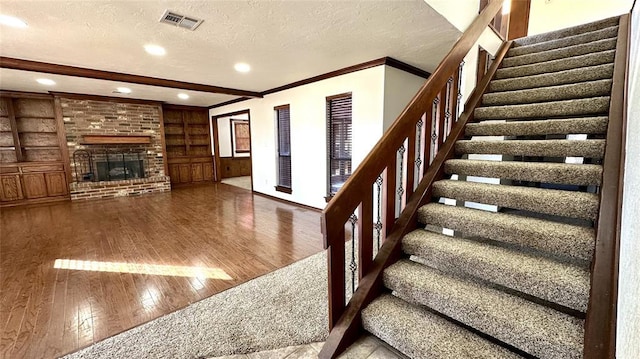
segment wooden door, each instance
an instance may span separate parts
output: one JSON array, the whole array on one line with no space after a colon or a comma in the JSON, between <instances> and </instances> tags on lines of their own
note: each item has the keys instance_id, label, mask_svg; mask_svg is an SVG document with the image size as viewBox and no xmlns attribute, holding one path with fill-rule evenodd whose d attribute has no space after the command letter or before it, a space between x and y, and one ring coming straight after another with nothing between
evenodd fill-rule
<instances>
[{"instance_id":1,"label":"wooden door","mask_svg":"<svg viewBox=\"0 0 640 359\"><path fill-rule=\"evenodd\" d=\"M66 176L64 172L55 172L51 173L46 173L45 176L46 181L46 185L48 196L63 196L68 194L67 184L66 181Z\"/></svg>"},{"instance_id":2,"label":"wooden door","mask_svg":"<svg viewBox=\"0 0 640 359\"><path fill-rule=\"evenodd\" d=\"M191 176L192 182L199 182L203 181L203 170L202 163L192 163L191 166Z\"/></svg>"},{"instance_id":3,"label":"wooden door","mask_svg":"<svg viewBox=\"0 0 640 359\"><path fill-rule=\"evenodd\" d=\"M28 174L23 174L24 191L26 198L30 199L46 197L47 195L47 189L45 177L44 173L32 173Z\"/></svg>"},{"instance_id":4,"label":"wooden door","mask_svg":"<svg viewBox=\"0 0 640 359\"><path fill-rule=\"evenodd\" d=\"M180 183L187 183L191 182L191 171L190 164L179 164L179 171Z\"/></svg>"},{"instance_id":5,"label":"wooden door","mask_svg":"<svg viewBox=\"0 0 640 359\"><path fill-rule=\"evenodd\" d=\"M211 181L214 179L213 168L213 164L210 162L204 162L206 163L202 163L202 167L203 177L204 181Z\"/></svg>"},{"instance_id":6,"label":"wooden door","mask_svg":"<svg viewBox=\"0 0 640 359\"><path fill-rule=\"evenodd\" d=\"M0 201L13 201L23 199L23 193L20 181L20 176L16 174L14 175L6 175L0 176Z\"/></svg>"}]
</instances>

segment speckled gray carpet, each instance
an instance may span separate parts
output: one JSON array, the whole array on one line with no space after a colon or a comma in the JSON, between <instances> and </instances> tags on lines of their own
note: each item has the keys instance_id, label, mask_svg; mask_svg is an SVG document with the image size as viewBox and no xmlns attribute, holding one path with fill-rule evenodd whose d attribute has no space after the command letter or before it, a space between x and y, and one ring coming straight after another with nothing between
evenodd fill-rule
<instances>
[{"instance_id":1,"label":"speckled gray carpet","mask_svg":"<svg viewBox=\"0 0 640 359\"><path fill-rule=\"evenodd\" d=\"M89 358L93 359L148 358L195 358L245 353L321 341L325 340L328 333L326 252L322 252L283 268L193 304L185 308L132 329L64 357L70 359Z\"/></svg>"}]
</instances>

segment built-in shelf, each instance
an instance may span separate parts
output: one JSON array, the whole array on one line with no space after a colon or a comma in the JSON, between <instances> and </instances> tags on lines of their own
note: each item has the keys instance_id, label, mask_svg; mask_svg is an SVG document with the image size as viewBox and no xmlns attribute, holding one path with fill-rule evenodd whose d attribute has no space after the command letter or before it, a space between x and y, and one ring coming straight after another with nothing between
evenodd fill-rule
<instances>
[{"instance_id":1,"label":"built-in shelf","mask_svg":"<svg viewBox=\"0 0 640 359\"><path fill-rule=\"evenodd\" d=\"M151 135L128 135L124 136L114 135L84 135L81 144L143 144L147 144L151 143Z\"/></svg>"}]
</instances>

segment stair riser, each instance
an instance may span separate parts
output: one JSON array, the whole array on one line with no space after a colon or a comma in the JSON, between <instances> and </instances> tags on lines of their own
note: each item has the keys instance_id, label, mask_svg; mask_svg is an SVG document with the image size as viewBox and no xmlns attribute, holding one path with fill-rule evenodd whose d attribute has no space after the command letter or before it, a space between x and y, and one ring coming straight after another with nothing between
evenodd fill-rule
<instances>
[{"instance_id":1,"label":"stair riser","mask_svg":"<svg viewBox=\"0 0 640 359\"><path fill-rule=\"evenodd\" d=\"M549 163L547 164L529 164L522 162L513 162L479 161L475 162L463 160L450 160L445 163L445 172L448 174L454 174L493 178L497 178L526 181L563 184L583 186L594 185L600 185L602 174L602 167L595 165L558 165Z\"/></svg>"},{"instance_id":2,"label":"stair riser","mask_svg":"<svg viewBox=\"0 0 640 359\"><path fill-rule=\"evenodd\" d=\"M599 30L561 39L547 41L545 42L523 46L514 47L508 51L507 55L508 57L524 55L544 51L582 44L595 41L617 37L618 27L615 26Z\"/></svg>"},{"instance_id":3,"label":"stair riser","mask_svg":"<svg viewBox=\"0 0 640 359\"><path fill-rule=\"evenodd\" d=\"M500 218L496 215L477 210L472 214L468 214L464 217L460 217L459 211L451 210L434 211L434 207L427 206L419 211L418 218L421 223L433 225L458 231L466 236L487 238L492 240L514 244L561 256L570 257L588 261L592 259L594 235L592 228L580 227L561 224L548 221L529 219L505 223L499 222ZM567 232L562 232L565 228Z\"/></svg>"},{"instance_id":4,"label":"stair riser","mask_svg":"<svg viewBox=\"0 0 640 359\"><path fill-rule=\"evenodd\" d=\"M598 118L591 118L537 121L518 121L499 123L491 123L487 122L467 124L465 131L465 136L528 136L541 135L564 134L603 134L607 132L607 117L600 117Z\"/></svg>"},{"instance_id":5,"label":"stair riser","mask_svg":"<svg viewBox=\"0 0 640 359\"><path fill-rule=\"evenodd\" d=\"M524 77L511 79L495 80L490 83L489 88L489 92L511 91L552 86L571 84L580 82L601 80L604 79L611 79L613 74L613 64L602 65L587 67L571 70L562 71L554 73L544 74Z\"/></svg>"},{"instance_id":6,"label":"stair riser","mask_svg":"<svg viewBox=\"0 0 640 359\"><path fill-rule=\"evenodd\" d=\"M478 184L478 188L468 189L464 187L465 183L461 181L439 181L433 185L433 196L454 199L460 201L467 201L552 215L589 220L596 220L599 206L599 199L596 194L577 192L552 190L500 185Z\"/></svg>"},{"instance_id":7,"label":"stair riser","mask_svg":"<svg viewBox=\"0 0 640 359\"><path fill-rule=\"evenodd\" d=\"M587 269L569 265L562 265L550 260L542 259L489 245L484 245L475 241L456 238L439 238L428 241L418 236L419 231L414 231L403 240L403 252L412 256L412 260L439 270L456 275L473 277L517 291L582 312L586 312L589 294L589 273ZM419 232L430 233L425 231Z\"/></svg>"},{"instance_id":8,"label":"stair riser","mask_svg":"<svg viewBox=\"0 0 640 359\"><path fill-rule=\"evenodd\" d=\"M527 305L523 299L513 297L505 300L503 294L487 288L478 291L477 286L470 283L461 284L456 280L450 280L436 271L417 264L406 266L402 262L386 269L383 279L386 286L395 291L397 296L411 303L417 303L432 309L524 351L541 358L581 358L582 335L581 321L541 307ZM549 336L548 333L542 333L523 327L526 320L542 320L549 323L561 320L564 327L570 329L558 334L563 338ZM534 311L533 318L517 310L526 308ZM507 307L495 306L494 298ZM535 323L535 329L543 329L542 323ZM477 296L468 299L467 292ZM422 280L415 277L422 276Z\"/></svg>"},{"instance_id":9,"label":"stair riser","mask_svg":"<svg viewBox=\"0 0 640 359\"><path fill-rule=\"evenodd\" d=\"M519 104L527 104L548 101L553 101L606 96L610 94L612 80L598 80L600 81L587 82L562 86L547 87L525 90L484 94L482 101L482 106L497 106Z\"/></svg>"},{"instance_id":10,"label":"stair riser","mask_svg":"<svg viewBox=\"0 0 640 359\"><path fill-rule=\"evenodd\" d=\"M518 105L500 106L476 108L474 112L474 116L477 120L500 119L516 119L537 118L560 117L595 115L607 114L609 109L610 97L598 97L596 98L582 99L566 101L552 102L548 102L536 104Z\"/></svg>"},{"instance_id":11,"label":"stair riser","mask_svg":"<svg viewBox=\"0 0 640 359\"><path fill-rule=\"evenodd\" d=\"M609 50L604 52L600 52L574 57L550 61L548 62L498 69L494 79L503 79L530 76L576 69L587 67L613 63L615 56L615 50Z\"/></svg>"},{"instance_id":12,"label":"stair riser","mask_svg":"<svg viewBox=\"0 0 640 359\"><path fill-rule=\"evenodd\" d=\"M456 154L497 154L517 156L559 157L581 157L599 159L603 158L605 144L603 140L574 141L564 140L543 140L539 141L535 140L525 141L482 141L474 140L472 141L458 141L455 146Z\"/></svg>"},{"instance_id":13,"label":"stair riser","mask_svg":"<svg viewBox=\"0 0 640 359\"><path fill-rule=\"evenodd\" d=\"M618 25L619 21L619 17L613 17L592 23L586 24L571 28L558 30L556 31L540 34L514 40L514 46L519 47L541 42L551 41L557 39L600 30L609 27Z\"/></svg>"},{"instance_id":14,"label":"stair riser","mask_svg":"<svg viewBox=\"0 0 640 359\"><path fill-rule=\"evenodd\" d=\"M507 67L527 65L576 56L597 52L615 49L616 45L616 39L606 39L585 44L573 46L565 48L552 50L525 55L505 58L502 63L502 67L508 68Z\"/></svg>"}]
</instances>

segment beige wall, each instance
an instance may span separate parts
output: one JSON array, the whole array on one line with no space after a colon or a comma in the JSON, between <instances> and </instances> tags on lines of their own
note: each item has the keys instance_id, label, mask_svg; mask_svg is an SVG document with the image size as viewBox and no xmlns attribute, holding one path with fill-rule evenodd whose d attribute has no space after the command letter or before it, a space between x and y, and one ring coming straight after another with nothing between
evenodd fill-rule
<instances>
[{"instance_id":1,"label":"beige wall","mask_svg":"<svg viewBox=\"0 0 640 359\"><path fill-rule=\"evenodd\" d=\"M529 35L533 35L565 28L595 21L623 14L628 13L633 3L633 0L531 0L531 6L529 26Z\"/></svg>"}]
</instances>

